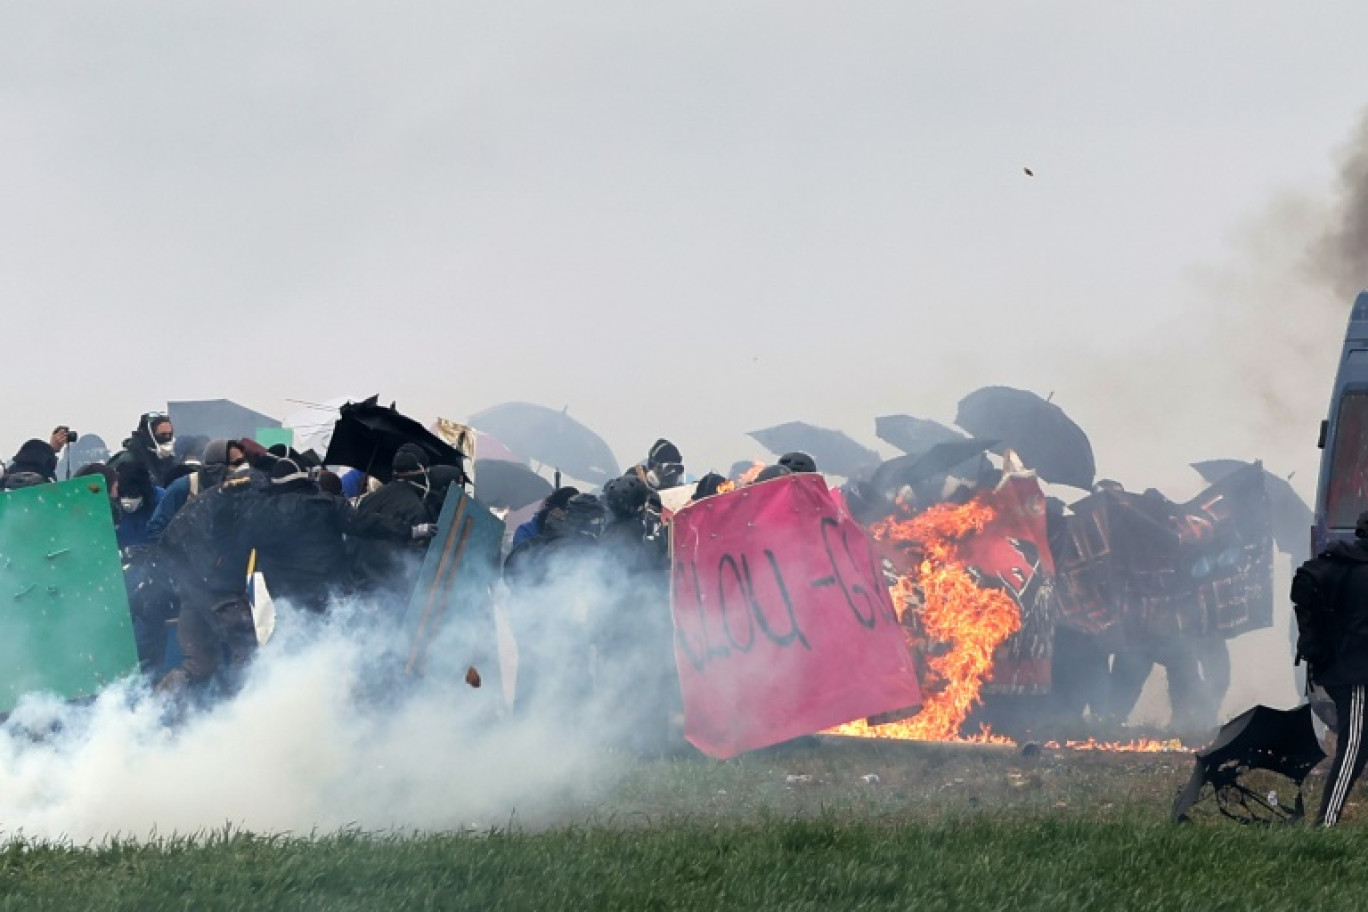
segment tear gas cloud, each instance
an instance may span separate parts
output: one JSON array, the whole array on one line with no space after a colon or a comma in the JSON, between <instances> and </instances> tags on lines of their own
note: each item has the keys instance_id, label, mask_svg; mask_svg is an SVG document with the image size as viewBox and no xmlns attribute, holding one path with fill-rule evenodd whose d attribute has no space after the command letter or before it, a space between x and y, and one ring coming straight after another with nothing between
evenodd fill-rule
<instances>
[{"instance_id":1,"label":"tear gas cloud","mask_svg":"<svg viewBox=\"0 0 1368 912\"><path fill-rule=\"evenodd\" d=\"M286 609L274 639L259 652L238 695L168 722L177 711L166 699L129 680L108 689L91 706L71 706L39 694L25 699L0 731L0 816L6 833L84 841L117 834L134 837L200 833L230 824L262 832L328 832L350 827L373 831L485 829L513 824L533 827L589 812L623 770L621 746L640 736L624 682L659 679L658 651L638 650L594 657L605 606L631 605L639 616L668 608L615 576L609 589L602 563L555 565L556 582L526 587L505 608L517 624L535 626L535 658L543 663L534 715L507 716L495 667L482 668L483 686L473 689L465 680L466 665L442 662L463 632L452 623L433 647L426 676L408 679L401 673L405 651L393 626L379 623L364 603L339 603L326 621ZM588 696L596 677L604 697Z\"/></svg>"}]
</instances>

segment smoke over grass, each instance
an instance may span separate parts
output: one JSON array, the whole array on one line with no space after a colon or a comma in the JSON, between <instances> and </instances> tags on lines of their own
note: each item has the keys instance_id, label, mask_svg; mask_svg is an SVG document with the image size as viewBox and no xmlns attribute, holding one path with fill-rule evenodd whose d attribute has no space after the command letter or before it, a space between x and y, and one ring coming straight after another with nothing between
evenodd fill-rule
<instances>
[{"instance_id":1,"label":"smoke over grass","mask_svg":"<svg viewBox=\"0 0 1368 912\"><path fill-rule=\"evenodd\" d=\"M135 837L199 833L229 824L258 832L327 832L350 826L370 830L455 830L507 825L510 820L535 825L556 820L568 805L579 805L615 781L614 763L595 749L590 734L567 738L565 730L506 718L497 688L472 689L459 675L442 673L412 682L393 672L402 666L392 632L355 622L354 607L328 623L312 624L294 614L251 667L242 690L233 698L191 713L179 724L166 724L174 708L136 683L107 689L90 707L72 707L40 695L23 702L0 732L0 819L6 832L41 838L98 839L114 833ZM577 718L578 708L566 706L567 719Z\"/></svg>"}]
</instances>

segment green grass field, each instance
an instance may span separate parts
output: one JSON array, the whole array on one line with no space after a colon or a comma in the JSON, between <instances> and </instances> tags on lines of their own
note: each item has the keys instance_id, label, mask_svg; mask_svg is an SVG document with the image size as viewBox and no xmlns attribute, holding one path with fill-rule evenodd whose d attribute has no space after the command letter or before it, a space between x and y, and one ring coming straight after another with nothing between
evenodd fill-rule
<instances>
[{"instance_id":1,"label":"green grass field","mask_svg":"<svg viewBox=\"0 0 1368 912\"><path fill-rule=\"evenodd\" d=\"M1344 827L1329 833L1300 827L1254 828L1210 820L1182 827L1168 823L1168 809L1192 762L1185 754L1117 755L1047 751L1033 759L1011 749L837 742L791 748L723 763L692 759L639 764L606 799L565 809L562 824L534 832L511 815L509 825L491 832L423 835L347 833L299 838L227 832L147 842L115 841L84 847L13 840L0 852L0 909L860 909L1358 909L1368 904L1368 808L1350 807Z\"/></svg>"}]
</instances>

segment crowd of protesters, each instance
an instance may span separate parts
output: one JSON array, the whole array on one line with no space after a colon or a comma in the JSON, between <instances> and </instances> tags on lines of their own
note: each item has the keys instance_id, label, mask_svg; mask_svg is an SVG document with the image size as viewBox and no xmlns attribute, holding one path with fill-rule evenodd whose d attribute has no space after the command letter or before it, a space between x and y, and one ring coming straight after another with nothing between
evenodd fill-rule
<instances>
[{"instance_id":1,"label":"crowd of protesters","mask_svg":"<svg viewBox=\"0 0 1368 912\"><path fill-rule=\"evenodd\" d=\"M161 690L183 695L231 687L256 648L256 632L245 583L251 565L264 576L275 599L321 615L338 599L352 597L382 618L402 618L448 491L469 481L462 465L433 465L423 447L404 444L394 455L384 484L351 471L341 478L314 455L248 440L212 439L186 452L168 415L149 411L110 458L78 467L74 476L102 475L124 567L140 666ZM642 749L653 750L668 740L668 720L680 714L669 604L669 559L660 492L678 488L688 478L678 446L660 438L640 463L594 492L560 486L511 534L503 568L508 617L519 648L515 711L557 718L566 704L587 705L592 690ZM1090 700L1094 713L1128 714L1153 661L1168 664L1175 711L1200 705L1203 726L1212 722L1230 674L1206 676L1216 683L1183 691L1183 664L1169 658L1120 654L1087 682L1083 698L1070 692L1071 668L1061 668L1059 697L1076 703L1067 712L1077 715ZM939 476L920 489L880 490L855 479L844 490L845 503L865 523L894 509L969 497L992 478L962 478L955 487ZM24 442L0 479L0 489L12 490L55 481L60 455L77 437L63 425L47 438ZM692 482L695 500L741 484L819 469L809 454L791 451L771 465L737 463L726 476L711 472ZM1098 650L1096 644L1073 645L1067 630L1055 646L1068 665ZM177 649L168 657L168 630ZM1098 685L1109 676L1125 683Z\"/></svg>"},{"instance_id":2,"label":"crowd of protesters","mask_svg":"<svg viewBox=\"0 0 1368 912\"><path fill-rule=\"evenodd\" d=\"M423 447L405 443L394 453L385 482L338 477L310 451L302 454L281 445L268 449L251 439L212 439L186 452L168 415L150 411L109 459L75 467L72 477L102 477L125 575L140 668L158 689L179 698L232 691L258 645L247 582L252 571L261 572L275 601L321 615L343 598L365 606L380 622L401 620L449 491L468 482L463 465L433 465ZM683 461L675 444L660 439L641 463L593 493L566 486L555 490L512 537L504 568L509 615L520 653L515 712L551 718L569 704L588 706L590 689L608 698L635 748L658 751L670 736L670 720L679 713L668 602L668 557L659 492L684 479ZM0 490L16 490L55 482L61 454L77 437L63 425L47 438L25 441L0 478ZM594 592L596 605L574 620L563 608L577 593ZM699 491L715 490L721 476L709 476Z\"/></svg>"}]
</instances>

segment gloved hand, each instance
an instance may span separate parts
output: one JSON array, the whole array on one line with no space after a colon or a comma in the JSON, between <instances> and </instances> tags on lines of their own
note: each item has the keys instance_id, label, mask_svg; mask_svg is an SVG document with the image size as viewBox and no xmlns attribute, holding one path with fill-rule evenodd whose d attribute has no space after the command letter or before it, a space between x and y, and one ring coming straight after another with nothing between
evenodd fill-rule
<instances>
[{"instance_id":1,"label":"gloved hand","mask_svg":"<svg viewBox=\"0 0 1368 912\"><path fill-rule=\"evenodd\" d=\"M437 524L430 523L414 525L411 529L411 533L413 540L427 540L433 538L437 533L438 528Z\"/></svg>"}]
</instances>

